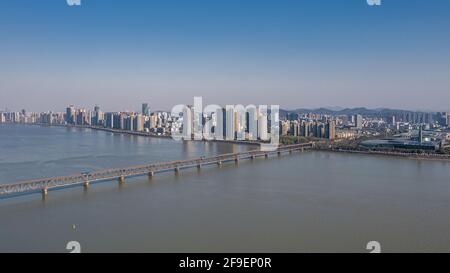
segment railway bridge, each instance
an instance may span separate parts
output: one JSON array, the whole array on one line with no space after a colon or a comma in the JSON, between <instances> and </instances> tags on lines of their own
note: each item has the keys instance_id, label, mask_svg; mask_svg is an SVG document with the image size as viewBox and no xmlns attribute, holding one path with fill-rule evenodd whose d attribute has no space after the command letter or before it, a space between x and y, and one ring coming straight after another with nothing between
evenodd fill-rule
<instances>
[{"instance_id":1,"label":"railway bridge","mask_svg":"<svg viewBox=\"0 0 450 273\"><path fill-rule=\"evenodd\" d=\"M8 184L0 184L0 197L19 195L21 194L41 192L43 199L47 198L50 189L55 189L78 185L83 186L87 189L92 183L103 181L112 181L117 180L119 184L125 183L126 178L145 175L151 177L158 173L172 171L178 174L182 169L197 168L208 165L216 164L220 166L225 163L233 161L237 163L242 160L254 159L258 157L263 157L268 158L272 155L276 155L280 156L284 153L291 153L295 151L302 151L313 147L315 143L300 144L281 146L278 149L269 151L255 150L238 153L223 154L211 157L205 157L175 161L158 163L147 165L134 166L123 168L117 168L102 170L91 172L59 177L55 177L25 181Z\"/></svg>"}]
</instances>

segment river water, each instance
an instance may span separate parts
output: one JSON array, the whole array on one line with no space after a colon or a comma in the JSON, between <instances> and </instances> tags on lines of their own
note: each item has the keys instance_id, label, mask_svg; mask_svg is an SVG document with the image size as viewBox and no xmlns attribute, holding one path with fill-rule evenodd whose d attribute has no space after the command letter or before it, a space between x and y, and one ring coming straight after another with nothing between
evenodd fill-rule
<instances>
[{"instance_id":1,"label":"river water","mask_svg":"<svg viewBox=\"0 0 450 273\"><path fill-rule=\"evenodd\" d=\"M151 180L146 177L129 179L120 188L117 182L108 182L91 185L87 192L81 187L52 191L44 202L39 194L0 199L0 252L68 252L65 245L70 241L79 241L83 252L365 252L368 241L379 241L383 252L450 252L450 162L424 161L376 156L343 154L312 151L272 158L226 164L220 168L214 166L182 171L179 177L172 173L158 174ZM44 127L0 125L0 184L18 180L68 174L112 167L117 167L255 149L254 146L196 142L176 142L172 140L113 134L96 130Z\"/></svg>"}]
</instances>

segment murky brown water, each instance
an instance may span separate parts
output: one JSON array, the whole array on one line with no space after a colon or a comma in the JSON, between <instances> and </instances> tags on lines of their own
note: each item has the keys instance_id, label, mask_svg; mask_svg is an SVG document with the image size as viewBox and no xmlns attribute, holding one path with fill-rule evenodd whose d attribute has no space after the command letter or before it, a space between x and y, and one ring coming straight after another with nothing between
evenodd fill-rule
<instances>
[{"instance_id":1,"label":"murky brown water","mask_svg":"<svg viewBox=\"0 0 450 273\"><path fill-rule=\"evenodd\" d=\"M178 178L171 173L157 175L152 181L145 177L129 180L122 188L113 182L92 185L87 193L80 188L51 191L48 201L42 202L40 195L29 195L18 198L0 200L0 251L67 252L65 246L68 241L80 241L83 252L327 252L366 252L366 243L375 240L380 242L384 252L421 252L450 251L450 163L440 162L318 152L307 152L268 160L261 159L222 166L184 171ZM40 176L54 171L66 174L86 168L102 168L111 165L132 165L141 161L155 161L252 148L252 147L197 143L185 144L164 140L112 135L95 131L68 132L61 128L9 129L21 136L29 130L37 130L31 145L27 136L19 139L23 147L5 148L5 128L0 128L0 177L9 180L16 175L25 178L36 173ZM78 151L77 146L86 148ZM38 143L40 148L32 149ZM5 156L7 150L11 157Z\"/></svg>"}]
</instances>

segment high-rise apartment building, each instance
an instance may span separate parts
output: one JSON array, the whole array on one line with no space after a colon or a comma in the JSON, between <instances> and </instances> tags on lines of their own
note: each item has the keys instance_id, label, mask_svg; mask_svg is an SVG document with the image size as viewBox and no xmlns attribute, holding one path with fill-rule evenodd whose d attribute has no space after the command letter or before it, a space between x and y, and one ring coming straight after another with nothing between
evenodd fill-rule
<instances>
[{"instance_id":1,"label":"high-rise apartment building","mask_svg":"<svg viewBox=\"0 0 450 273\"><path fill-rule=\"evenodd\" d=\"M186 105L183 110L183 129L182 133L183 139L188 140L190 140L192 137L192 127L193 123L192 116L192 110L190 107L186 107Z\"/></svg>"},{"instance_id":2,"label":"high-rise apartment building","mask_svg":"<svg viewBox=\"0 0 450 273\"><path fill-rule=\"evenodd\" d=\"M268 125L268 121L267 110L266 108L261 108L260 106L258 116L258 136L260 140L265 141L269 140L268 131L267 129Z\"/></svg>"},{"instance_id":3,"label":"high-rise apartment building","mask_svg":"<svg viewBox=\"0 0 450 273\"><path fill-rule=\"evenodd\" d=\"M256 107L249 107L247 113L247 125L248 139L251 140L257 140L258 138L258 115Z\"/></svg>"},{"instance_id":4,"label":"high-rise apartment building","mask_svg":"<svg viewBox=\"0 0 450 273\"><path fill-rule=\"evenodd\" d=\"M226 127L226 140L234 140L235 138L235 118L234 107L227 106L226 111L226 123L225 121Z\"/></svg>"},{"instance_id":5,"label":"high-rise apartment building","mask_svg":"<svg viewBox=\"0 0 450 273\"><path fill-rule=\"evenodd\" d=\"M355 127L358 129L362 129L363 127L363 117L361 115L357 114L356 116L355 114Z\"/></svg>"}]
</instances>

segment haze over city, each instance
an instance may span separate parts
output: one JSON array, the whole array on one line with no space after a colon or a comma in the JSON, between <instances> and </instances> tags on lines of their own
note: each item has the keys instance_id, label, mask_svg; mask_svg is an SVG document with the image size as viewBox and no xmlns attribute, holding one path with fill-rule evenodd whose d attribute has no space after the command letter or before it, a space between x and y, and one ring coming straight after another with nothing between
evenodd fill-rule
<instances>
[{"instance_id":1,"label":"haze over city","mask_svg":"<svg viewBox=\"0 0 450 273\"><path fill-rule=\"evenodd\" d=\"M204 96L205 103L228 104L279 104L283 109L310 108L328 106L408 109L442 111L448 110L450 76L450 17L450 1L435 1L432 5L427 1L384 1L381 7L369 7L365 1L259 1L108 1L83 1L80 7L70 7L63 1L19 1L0 2L0 61L0 109L26 109L30 111L61 111L68 105L73 104L91 108L98 103L105 111L138 110L142 101L149 101L152 109L170 110L175 104L192 102L193 96Z\"/></svg>"}]
</instances>

